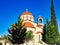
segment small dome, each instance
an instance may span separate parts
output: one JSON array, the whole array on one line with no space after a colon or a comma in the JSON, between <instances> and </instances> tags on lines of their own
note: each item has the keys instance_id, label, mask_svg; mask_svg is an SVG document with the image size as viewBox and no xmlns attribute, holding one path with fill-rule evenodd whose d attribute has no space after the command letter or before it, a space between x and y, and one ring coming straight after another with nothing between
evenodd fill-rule
<instances>
[{"instance_id":1,"label":"small dome","mask_svg":"<svg viewBox=\"0 0 60 45\"><path fill-rule=\"evenodd\" d=\"M22 15L33 15L29 12L23 12Z\"/></svg>"},{"instance_id":2,"label":"small dome","mask_svg":"<svg viewBox=\"0 0 60 45\"><path fill-rule=\"evenodd\" d=\"M24 25L24 26L28 27L35 28L33 24L29 22L25 22Z\"/></svg>"}]
</instances>

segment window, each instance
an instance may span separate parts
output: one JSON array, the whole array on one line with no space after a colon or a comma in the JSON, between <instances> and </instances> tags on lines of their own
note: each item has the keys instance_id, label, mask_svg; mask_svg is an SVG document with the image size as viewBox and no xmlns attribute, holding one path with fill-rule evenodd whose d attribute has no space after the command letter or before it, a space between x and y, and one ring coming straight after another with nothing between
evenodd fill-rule
<instances>
[{"instance_id":1,"label":"window","mask_svg":"<svg viewBox=\"0 0 60 45\"><path fill-rule=\"evenodd\" d=\"M29 16L28 19L29 20L31 20Z\"/></svg>"},{"instance_id":2,"label":"window","mask_svg":"<svg viewBox=\"0 0 60 45\"><path fill-rule=\"evenodd\" d=\"M30 20L33 21L34 20L33 17L30 17Z\"/></svg>"},{"instance_id":3,"label":"window","mask_svg":"<svg viewBox=\"0 0 60 45\"><path fill-rule=\"evenodd\" d=\"M42 19L39 19L39 23L42 23Z\"/></svg>"},{"instance_id":4,"label":"window","mask_svg":"<svg viewBox=\"0 0 60 45\"><path fill-rule=\"evenodd\" d=\"M32 18L33 17L30 17L30 21Z\"/></svg>"},{"instance_id":5,"label":"window","mask_svg":"<svg viewBox=\"0 0 60 45\"><path fill-rule=\"evenodd\" d=\"M28 20L28 16L26 16L27 21Z\"/></svg>"},{"instance_id":6,"label":"window","mask_svg":"<svg viewBox=\"0 0 60 45\"><path fill-rule=\"evenodd\" d=\"M22 18L24 21L24 16Z\"/></svg>"}]
</instances>

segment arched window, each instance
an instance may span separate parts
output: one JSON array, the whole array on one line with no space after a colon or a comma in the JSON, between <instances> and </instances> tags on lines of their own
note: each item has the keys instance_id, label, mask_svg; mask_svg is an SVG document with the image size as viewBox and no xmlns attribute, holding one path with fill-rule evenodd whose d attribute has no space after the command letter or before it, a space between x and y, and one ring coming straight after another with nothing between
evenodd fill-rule
<instances>
[{"instance_id":1,"label":"arched window","mask_svg":"<svg viewBox=\"0 0 60 45\"><path fill-rule=\"evenodd\" d=\"M40 20L37 22L42 23L42 19L38 19Z\"/></svg>"},{"instance_id":2,"label":"arched window","mask_svg":"<svg viewBox=\"0 0 60 45\"><path fill-rule=\"evenodd\" d=\"M27 21L28 20L28 16L26 16Z\"/></svg>"},{"instance_id":3,"label":"arched window","mask_svg":"<svg viewBox=\"0 0 60 45\"><path fill-rule=\"evenodd\" d=\"M30 17L30 20L32 20L32 17Z\"/></svg>"}]
</instances>

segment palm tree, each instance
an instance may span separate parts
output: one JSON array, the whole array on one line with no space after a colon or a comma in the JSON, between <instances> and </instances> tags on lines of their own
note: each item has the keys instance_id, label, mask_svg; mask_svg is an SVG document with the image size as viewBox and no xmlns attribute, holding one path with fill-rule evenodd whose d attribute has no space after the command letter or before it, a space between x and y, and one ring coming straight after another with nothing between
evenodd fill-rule
<instances>
[{"instance_id":1,"label":"palm tree","mask_svg":"<svg viewBox=\"0 0 60 45\"><path fill-rule=\"evenodd\" d=\"M34 36L32 31L31 30L27 32L26 31L25 41L26 39L26 44L28 45L28 42L33 40L33 38Z\"/></svg>"},{"instance_id":2,"label":"palm tree","mask_svg":"<svg viewBox=\"0 0 60 45\"><path fill-rule=\"evenodd\" d=\"M12 25L10 29L8 29L8 31L10 34L8 39L10 40L12 44L19 44L17 45L24 43L25 41L26 29L23 24L22 22L24 22L19 18L17 23Z\"/></svg>"}]
</instances>

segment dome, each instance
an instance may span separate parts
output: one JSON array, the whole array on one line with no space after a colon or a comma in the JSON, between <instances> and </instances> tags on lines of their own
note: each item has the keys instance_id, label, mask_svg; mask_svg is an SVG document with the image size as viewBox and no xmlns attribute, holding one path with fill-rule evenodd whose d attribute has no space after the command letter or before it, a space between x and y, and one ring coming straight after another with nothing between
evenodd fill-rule
<instances>
[{"instance_id":1,"label":"dome","mask_svg":"<svg viewBox=\"0 0 60 45\"><path fill-rule=\"evenodd\" d=\"M28 12L23 12L22 15L32 15L32 13Z\"/></svg>"},{"instance_id":2,"label":"dome","mask_svg":"<svg viewBox=\"0 0 60 45\"><path fill-rule=\"evenodd\" d=\"M35 28L33 24L29 22L25 22L24 25L24 26L28 27Z\"/></svg>"}]
</instances>

